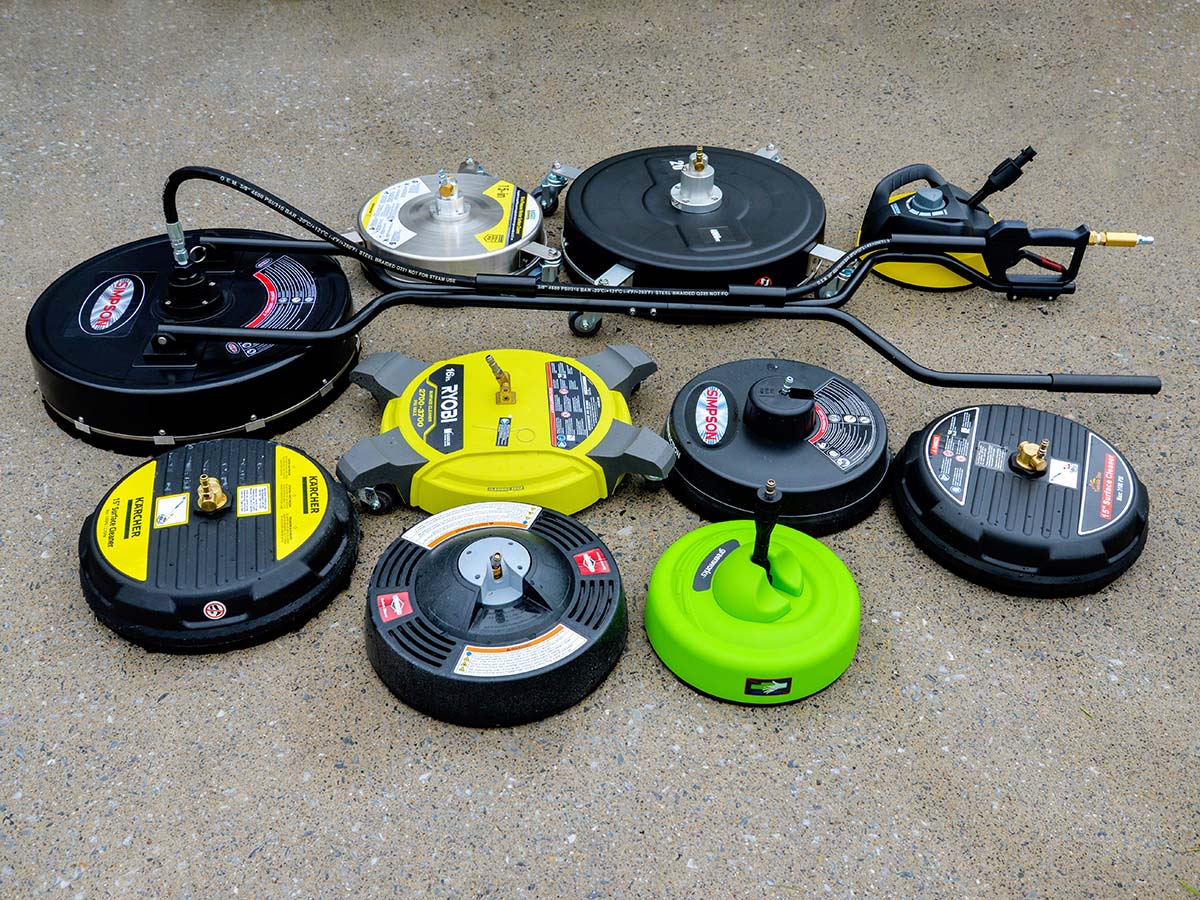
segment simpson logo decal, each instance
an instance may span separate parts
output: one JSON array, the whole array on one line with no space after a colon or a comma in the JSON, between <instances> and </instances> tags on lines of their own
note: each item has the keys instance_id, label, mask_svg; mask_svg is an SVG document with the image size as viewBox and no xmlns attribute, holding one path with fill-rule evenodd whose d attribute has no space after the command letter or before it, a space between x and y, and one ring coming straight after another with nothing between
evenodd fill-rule
<instances>
[{"instance_id":1,"label":"simpson logo decal","mask_svg":"<svg viewBox=\"0 0 1200 900\"><path fill-rule=\"evenodd\" d=\"M695 419L697 435L704 444L714 446L720 443L728 428L729 416L728 400L722 390L717 385L707 385L701 389L696 402Z\"/></svg>"},{"instance_id":2,"label":"simpson logo decal","mask_svg":"<svg viewBox=\"0 0 1200 900\"><path fill-rule=\"evenodd\" d=\"M125 274L113 277L98 285L86 299L80 309L79 326L86 334L99 335L113 332L122 324L131 320L139 310L145 295L145 285L138 275Z\"/></svg>"}]
</instances>

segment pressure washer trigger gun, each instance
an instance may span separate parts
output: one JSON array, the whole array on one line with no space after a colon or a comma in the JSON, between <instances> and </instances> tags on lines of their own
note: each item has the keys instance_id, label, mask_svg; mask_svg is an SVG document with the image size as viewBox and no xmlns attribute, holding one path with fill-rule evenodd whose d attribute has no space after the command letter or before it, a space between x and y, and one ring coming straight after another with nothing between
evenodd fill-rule
<instances>
[{"instance_id":1,"label":"pressure washer trigger gun","mask_svg":"<svg viewBox=\"0 0 1200 900\"><path fill-rule=\"evenodd\" d=\"M909 165L886 176L873 190L860 231L859 244L889 238L888 260L877 265L876 273L890 281L925 290L956 290L976 285L1015 299L1019 297L1051 298L1073 292L1083 254L1089 245L1131 246L1153 242L1153 238L1133 233L1094 232L1082 226L1076 229L1031 229L1021 220L995 220L982 202L1016 182L1037 152L1031 146L1000 163L973 194L947 181L936 169L924 164ZM1065 248L1071 251L1070 259L1062 263L1036 248ZM1011 271L1023 262L1044 270L1046 274Z\"/></svg>"}]
</instances>

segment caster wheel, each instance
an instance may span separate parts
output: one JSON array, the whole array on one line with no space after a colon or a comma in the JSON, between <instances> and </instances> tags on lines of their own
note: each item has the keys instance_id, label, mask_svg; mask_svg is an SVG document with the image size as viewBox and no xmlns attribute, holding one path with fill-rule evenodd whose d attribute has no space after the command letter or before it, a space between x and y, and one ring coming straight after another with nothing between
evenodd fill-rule
<instances>
[{"instance_id":1,"label":"caster wheel","mask_svg":"<svg viewBox=\"0 0 1200 900\"><path fill-rule=\"evenodd\" d=\"M373 487L364 487L354 492L354 497L364 512L374 515L381 515L392 511L399 503L399 495L393 487L386 485L377 485Z\"/></svg>"},{"instance_id":2,"label":"caster wheel","mask_svg":"<svg viewBox=\"0 0 1200 900\"><path fill-rule=\"evenodd\" d=\"M590 315L578 311L570 314L568 318L568 325L573 334L580 337L590 337L595 335L600 329L603 319L600 315Z\"/></svg>"}]
</instances>

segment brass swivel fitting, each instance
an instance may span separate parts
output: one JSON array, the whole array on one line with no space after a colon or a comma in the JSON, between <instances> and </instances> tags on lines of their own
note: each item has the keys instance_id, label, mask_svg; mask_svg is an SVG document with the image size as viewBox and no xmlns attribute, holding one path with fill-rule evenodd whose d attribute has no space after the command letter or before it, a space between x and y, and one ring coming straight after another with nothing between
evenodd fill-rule
<instances>
[{"instance_id":1,"label":"brass swivel fitting","mask_svg":"<svg viewBox=\"0 0 1200 900\"><path fill-rule=\"evenodd\" d=\"M1150 244L1154 242L1154 237L1130 232L1092 231L1089 236L1088 245L1127 247L1132 247L1143 244Z\"/></svg>"},{"instance_id":2,"label":"brass swivel fitting","mask_svg":"<svg viewBox=\"0 0 1200 900\"><path fill-rule=\"evenodd\" d=\"M226 506L229 500L219 480L206 474L202 474L199 481L197 503L201 512L210 513L218 511Z\"/></svg>"},{"instance_id":3,"label":"brass swivel fitting","mask_svg":"<svg viewBox=\"0 0 1200 900\"><path fill-rule=\"evenodd\" d=\"M1045 471L1048 465L1049 439L1043 439L1040 443L1029 441L1020 442L1013 462L1017 468L1031 474L1039 474Z\"/></svg>"},{"instance_id":4,"label":"brass swivel fitting","mask_svg":"<svg viewBox=\"0 0 1200 900\"><path fill-rule=\"evenodd\" d=\"M511 378L508 372L502 369L492 355L488 354L485 358L499 386L496 396L496 404L509 405L516 403L516 394L512 389Z\"/></svg>"}]
</instances>

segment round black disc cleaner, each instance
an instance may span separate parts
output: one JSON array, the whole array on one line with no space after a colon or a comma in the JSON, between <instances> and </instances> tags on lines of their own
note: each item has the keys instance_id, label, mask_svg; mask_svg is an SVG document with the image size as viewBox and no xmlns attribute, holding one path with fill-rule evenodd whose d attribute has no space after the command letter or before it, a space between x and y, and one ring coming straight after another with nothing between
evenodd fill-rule
<instances>
[{"instance_id":1,"label":"round black disc cleaner","mask_svg":"<svg viewBox=\"0 0 1200 900\"><path fill-rule=\"evenodd\" d=\"M151 650L179 652L214 652L257 643L298 628L330 602L348 584L359 542L358 522L346 491L316 462L298 450L277 443L251 439L217 439L175 449L138 467L112 488L84 524L80 535L81 581L84 595L99 620L122 636Z\"/></svg>"},{"instance_id":2,"label":"round black disc cleaner","mask_svg":"<svg viewBox=\"0 0 1200 900\"><path fill-rule=\"evenodd\" d=\"M370 582L365 626L367 653L381 680L405 703L435 718L461 725L484 727L519 724L541 719L575 705L601 683L614 667L627 639L627 612L623 588L612 554L592 532L566 516L528 504L497 502L466 505L439 513L405 532L381 557Z\"/></svg>"},{"instance_id":3,"label":"round black disc cleaner","mask_svg":"<svg viewBox=\"0 0 1200 900\"><path fill-rule=\"evenodd\" d=\"M344 386L359 351L356 337L307 347L172 337L156 334L162 322L272 329L326 329L338 325L351 309L348 282L336 262L329 256L244 249L219 244L226 239L283 239L282 235L238 229L214 229L187 233L193 264L178 268L167 236L149 238L114 248L71 269L47 288L32 307L26 323L26 337L44 403L51 416L68 431L100 446L132 452L219 436L280 430L290 421L309 416Z\"/></svg>"},{"instance_id":4,"label":"round black disc cleaner","mask_svg":"<svg viewBox=\"0 0 1200 900\"><path fill-rule=\"evenodd\" d=\"M778 521L811 534L824 534L846 528L870 514L884 493L889 461L886 426L880 409L858 385L828 370L798 362L773 359L750 359L719 365L693 378L676 396L664 432L679 456L666 483L679 500L711 520L744 519L752 516L757 492L766 474L773 475L783 496Z\"/></svg>"},{"instance_id":5,"label":"round black disc cleaner","mask_svg":"<svg viewBox=\"0 0 1200 900\"><path fill-rule=\"evenodd\" d=\"M731 284L789 285L801 283L810 271L811 252L824 236L825 208L820 195L808 180L770 156L736 150L692 146L657 147L627 152L596 163L578 176L567 193L562 241L564 257L574 274L590 282L657 287L726 287Z\"/></svg>"},{"instance_id":6,"label":"round black disc cleaner","mask_svg":"<svg viewBox=\"0 0 1200 900\"><path fill-rule=\"evenodd\" d=\"M1012 594L1041 597L1064 597L1096 592L1134 564L1144 547L1148 526L1148 497L1129 462L1109 442L1084 426L1060 416L1019 406L983 405L954 410L911 436L896 460L892 499L901 522L915 542L938 562L971 581Z\"/></svg>"}]
</instances>

